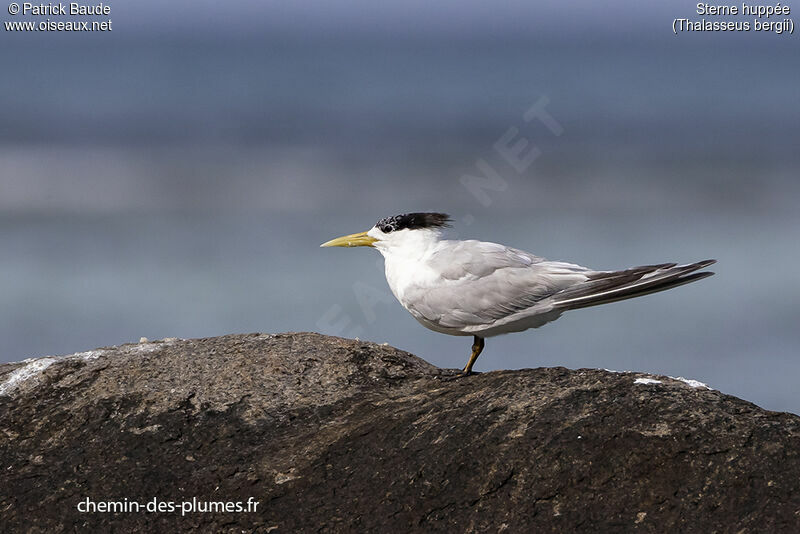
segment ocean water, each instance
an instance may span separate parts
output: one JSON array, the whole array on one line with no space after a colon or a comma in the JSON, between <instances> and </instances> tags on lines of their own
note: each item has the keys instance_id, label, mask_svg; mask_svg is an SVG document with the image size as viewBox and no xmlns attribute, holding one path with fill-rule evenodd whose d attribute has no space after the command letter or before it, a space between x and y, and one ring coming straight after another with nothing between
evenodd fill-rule
<instances>
[{"instance_id":1,"label":"ocean water","mask_svg":"<svg viewBox=\"0 0 800 534\"><path fill-rule=\"evenodd\" d=\"M0 131L0 361L67 353L147 338L208 336L239 332L315 331L389 343L442 366L463 367L471 341L430 332L416 323L389 294L378 253L364 249L319 249L318 244L338 235L367 229L380 217L407 211L442 210L455 217L454 236L502 242L547 257L605 269L666 261L719 260L715 277L661 294L567 314L542 329L489 339L476 370L559 365L653 372L696 379L770 409L800 412L799 262L800 71L786 67L797 61L797 45L753 42L641 41L429 40L370 40L115 41L101 47L83 40L53 49L40 44L5 42L0 49L2 114ZM539 155L522 170L509 165L494 146L508 132L515 141L524 136ZM480 175L481 160L501 178L483 190L463 186L463 175ZM523 115L535 103L544 105L561 133Z\"/></svg>"}]
</instances>

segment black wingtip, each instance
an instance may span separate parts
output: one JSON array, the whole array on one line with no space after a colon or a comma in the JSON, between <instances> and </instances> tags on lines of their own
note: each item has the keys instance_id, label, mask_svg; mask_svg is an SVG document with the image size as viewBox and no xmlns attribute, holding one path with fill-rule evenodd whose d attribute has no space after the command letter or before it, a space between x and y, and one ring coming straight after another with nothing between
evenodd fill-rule
<instances>
[{"instance_id":1,"label":"black wingtip","mask_svg":"<svg viewBox=\"0 0 800 534\"><path fill-rule=\"evenodd\" d=\"M638 297L673 288L712 276L714 272L709 271L695 272L716 262L716 260L706 260L699 262L669 269L660 275L652 278L642 278L640 267L613 273L604 273L612 276L600 277L588 284L596 284L592 287L578 285L578 290L583 290L583 294L574 292L572 296L565 292L559 293L570 297L565 300L556 301L556 305L568 309L576 309ZM625 276L614 277L614 275L623 275L628 273L638 277L636 281L628 281ZM597 284L598 280L601 284L606 281L606 287Z\"/></svg>"},{"instance_id":2,"label":"black wingtip","mask_svg":"<svg viewBox=\"0 0 800 534\"><path fill-rule=\"evenodd\" d=\"M686 283L698 280L712 276L717 273L710 271L702 271L704 272L695 273L682 277L678 278L681 282Z\"/></svg>"}]
</instances>

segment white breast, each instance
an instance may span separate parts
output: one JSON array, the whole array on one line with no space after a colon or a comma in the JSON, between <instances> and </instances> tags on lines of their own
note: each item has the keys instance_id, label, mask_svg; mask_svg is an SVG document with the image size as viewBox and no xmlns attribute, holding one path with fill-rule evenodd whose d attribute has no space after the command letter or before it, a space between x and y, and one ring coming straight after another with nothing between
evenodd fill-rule
<instances>
[{"instance_id":1,"label":"white breast","mask_svg":"<svg viewBox=\"0 0 800 534\"><path fill-rule=\"evenodd\" d=\"M431 256L437 248L439 241L439 232L420 230L409 231L405 230L386 235L383 241L374 245L381 252L385 259L385 272L386 278L392 292L405 308L414 313L409 304L407 297L409 290L433 286L440 282L442 276L428 264Z\"/></svg>"},{"instance_id":2,"label":"white breast","mask_svg":"<svg viewBox=\"0 0 800 534\"><path fill-rule=\"evenodd\" d=\"M387 256L385 260L385 272L387 281L393 293L403 306L409 310L409 303L406 298L408 290L428 287L436 283L439 277L422 259L415 259L391 256Z\"/></svg>"}]
</instances>

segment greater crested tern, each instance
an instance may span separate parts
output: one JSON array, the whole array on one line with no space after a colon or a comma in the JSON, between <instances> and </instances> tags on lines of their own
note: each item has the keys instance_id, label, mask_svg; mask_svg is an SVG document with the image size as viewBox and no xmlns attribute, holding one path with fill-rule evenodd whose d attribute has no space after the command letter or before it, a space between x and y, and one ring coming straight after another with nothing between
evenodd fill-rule
<instances>
[{"instance_id":1,"label":"greater crested tern","mask_svg":"<svg viewBox=\"0 0 800 534\"><path fill-rule=\"evenodd\" d=\"M474 364L484 347L485 338L539 327L558 318L565 311L614 302L665 290L710 276L714 272L695 272L715 263L714 259L683 265L668 263L642 266L616 271L600 271L565 262L547 260L527 252L492 242L448 240L442 238L442 231L452 220L444 213L410 213L381 219L368 231L340 237L324 243L320 247L352 247L365 246L376 248L384 257L386 279L394 295L419 323L434 331L457 336L473 336L472 353L460 376L470 375Z\"/></svg>"}]
</instances>

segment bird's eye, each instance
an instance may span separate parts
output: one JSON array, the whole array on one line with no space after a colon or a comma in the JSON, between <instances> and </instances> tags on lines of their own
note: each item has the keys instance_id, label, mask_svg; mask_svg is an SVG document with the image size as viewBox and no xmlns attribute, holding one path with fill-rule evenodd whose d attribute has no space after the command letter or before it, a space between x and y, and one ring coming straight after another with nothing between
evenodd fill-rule
<instances>
[{"instance_id":1,"label":"bird's eye","mask_svg":"<svg viewBox=\"0 0 800 534\"><path fill-rule=\"evenodd\" d=\"M395 228L391 225L386 224L388 225L383 225L380 227L381 231L385 233L389 233L393 231L394 229Z\"/></svg>"}]
</instances>

